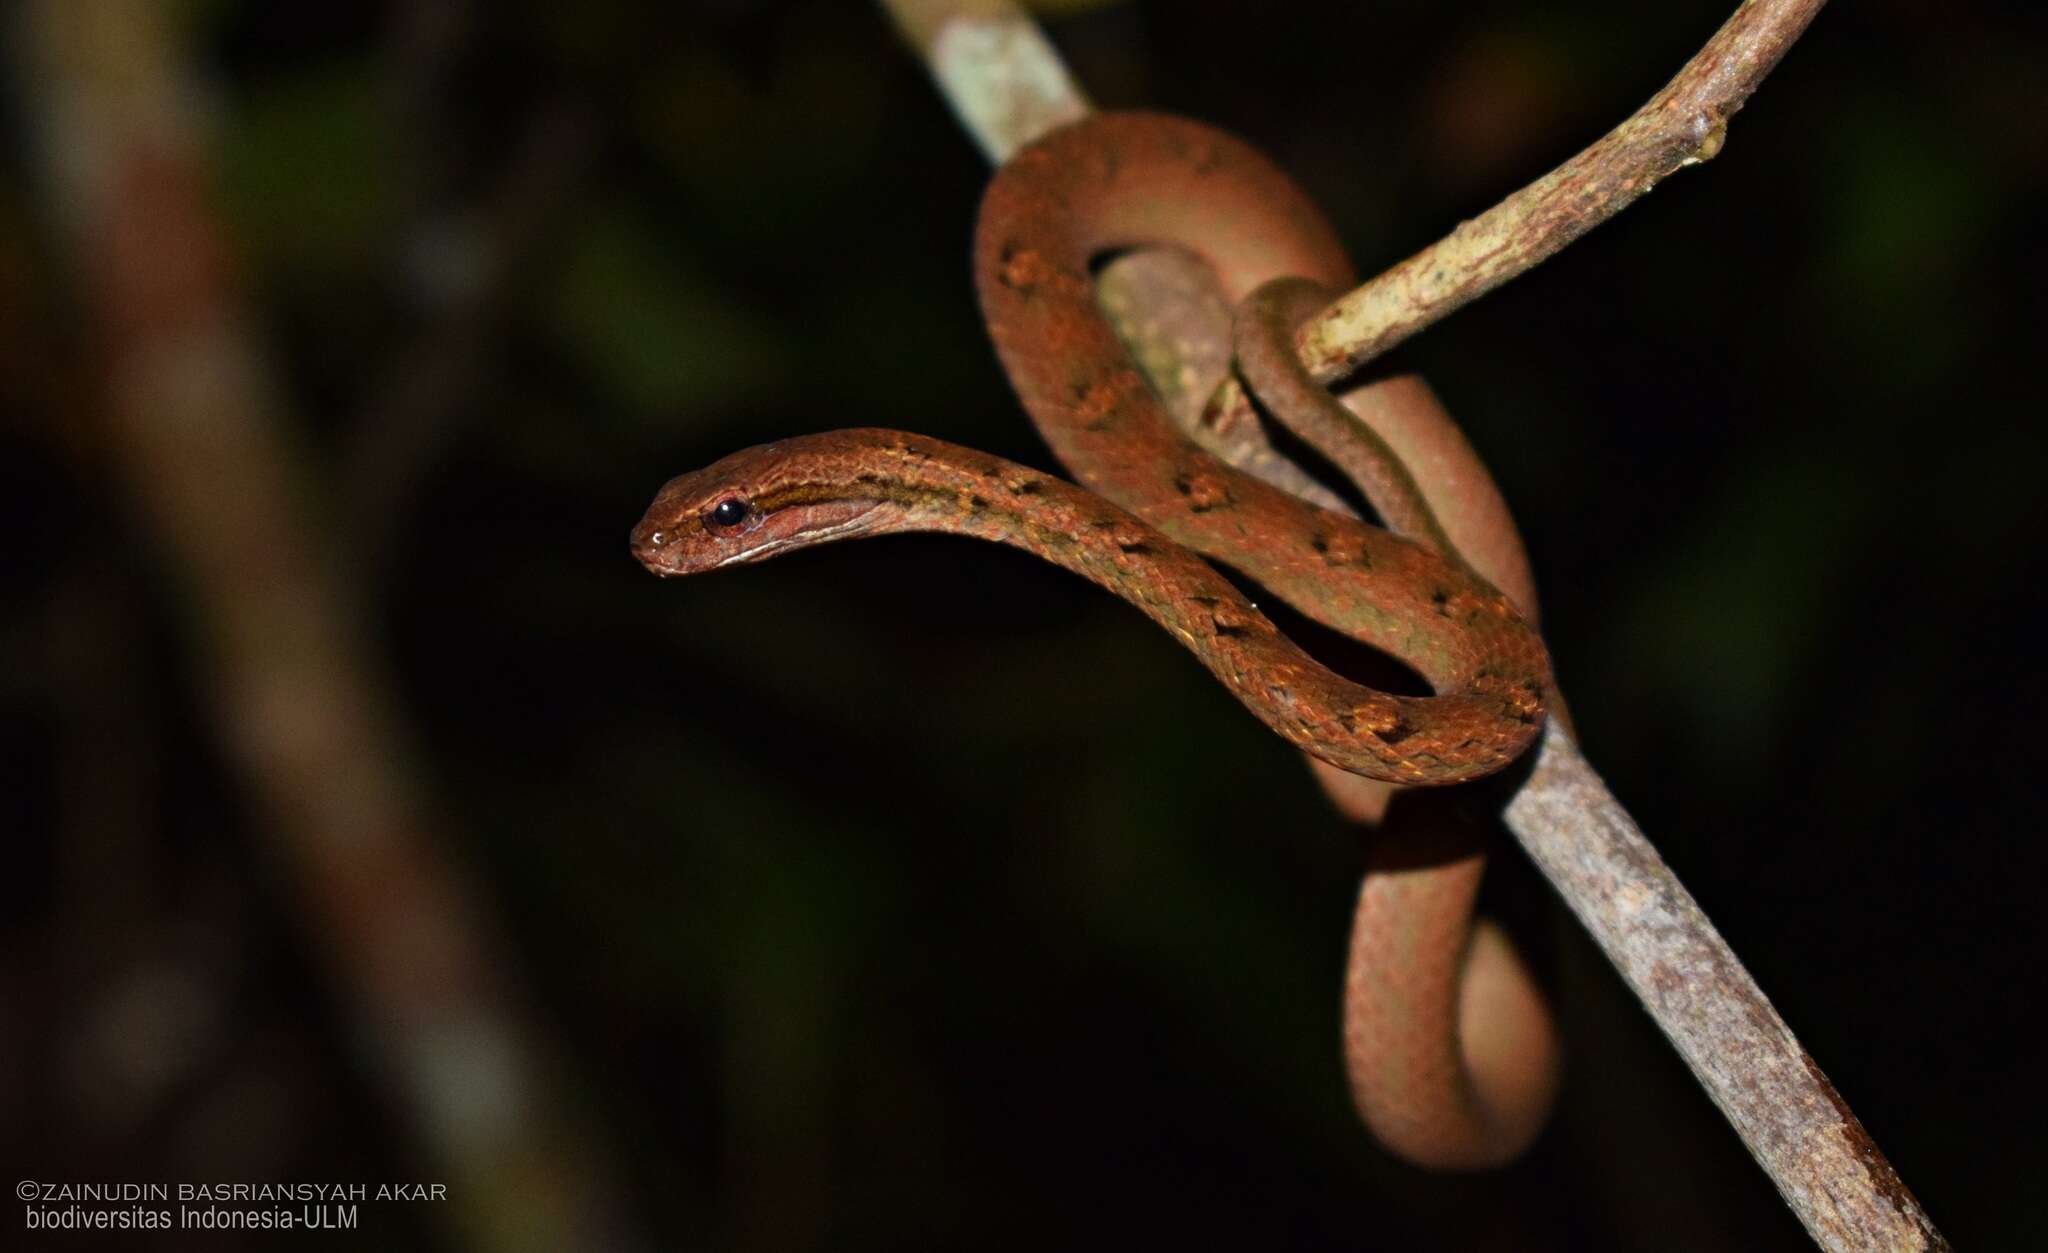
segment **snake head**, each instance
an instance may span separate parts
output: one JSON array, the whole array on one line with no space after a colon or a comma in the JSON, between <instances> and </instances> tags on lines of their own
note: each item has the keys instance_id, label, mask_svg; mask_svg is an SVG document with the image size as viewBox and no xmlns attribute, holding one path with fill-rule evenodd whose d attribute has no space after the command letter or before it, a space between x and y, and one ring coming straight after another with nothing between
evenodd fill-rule
<instances>
[{"instance_id":1,"label":"snake head","mask_svg":"<svg viewBox=\"0 0 2048 1253\"><path fill-rule=\"evenodd\" d=\"M648 569L665 577L691 574L761 560L794 549L866 533L879 502L846 492L829 473L816 473L804 439L767 444L737 452L701 470L672 479L660 491L630 536L632 554Z\"/></svg>"}]
</instances>

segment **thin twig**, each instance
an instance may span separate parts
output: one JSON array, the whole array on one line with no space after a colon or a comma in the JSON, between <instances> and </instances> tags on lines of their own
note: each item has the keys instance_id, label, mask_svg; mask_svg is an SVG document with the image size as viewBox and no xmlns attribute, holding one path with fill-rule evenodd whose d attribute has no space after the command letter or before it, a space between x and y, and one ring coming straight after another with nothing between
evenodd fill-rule
<instances>
[{"instance_id":1,"label":"thin twig","mask_svg":"<svg viewBox=\"0 0 2048 1253\"><path fill-rule=\"evenodd\" d=\"M153 545L174 570L191 616L195 663L227 754L257 803L281 873L298 890L292 903L358 1029L357 1043L400 1118L422 1136L450 1182L448 1215L475 1248L511 1250L625 1246L631 1239L595 1143L562 1094L548 1044L526 1015L489 913L444 852L400 712L336 568L332 536L312 521L275 384L228 274L227 243L203 194L208 156L200 93L180 53L171 7L149 0L43 0L9 15L40 143L49 220L62 231L103 356L110 435L137 518L134 543Z\"/></svg>"},{"instance_id":2,"label":"thin twig","mask_svg":"<svg viewBox=\"0 0 2048 1253\"><path fill-rule=\"evenodd\" d=\"M1556 721L1551 722L1527 780L1506 809L1507 825L1667 1035L1817 1244L1827 1250L1940 1250L1949 1247L1855 1117L1776 1013L1754 981ZM1437 247L1493 264L1487 248L1527 259L1435 309L1435 317L1540 261L1621 208L1657 178L1718 147L1725 122L1810 20L1822 0L1749 0L1665 92L1606 139ZM997 159L1034 138L1037 118L1064 118L1086 105L1078 95L1047 97L1045 85L1065 80L1064 70L1037 63L1056 55L1020 12L999 0L885 0L960 113L978 120L972 127L984 150ZM1621 135L1623 152L1669 117L1714 119L1686 147L1654 149L1634 176L1622 172L1612 145ZM1162 340L1144 360L1148 370L1174 372L1169 346ZM1557 211L1580 204L1583 220L1564 234ZM1009 49L1022 63L991 63L997 49ZM1598 185L1610 188L1605 199L1573 199Z\"/></svg>"},{"instance_id":3,"label":"thin twig","mask_svg":"<svg viewBox=\"0 0 2048 1253\"><path fill-rule=\"evenodd\" d=\"M1714 158L1725 146L1728 122L1809 25L1826 0L1747 0L1667 85L1625 121L1575 156L1451 233L1339 298L1297 330L1296 348L1313 375L1327 384L1336 382L1457 309L1529 270L1635 202L1673 172ZM1209 405L1218 422L1244 423L1250 412L1249 400L1235 377L1225 377Z\"/></svg>"},{"instance_id":4,"label":"thin twig","mask_svg":"<svg viewBox=\"0 0 2048 1253\"><path fill-rule=\"evenodd\" d=\"M1826 0L1746 0L1700 51L1642 108L1594 144L1484 213L1334 302L1302 327L1296 339L1304 361L1323 382L1334 381L1465 304L1535 266L1633 203L1674 171L1712 159L1724 146L1728 122L1811 22Z\"/></svg>"}]
</instances>

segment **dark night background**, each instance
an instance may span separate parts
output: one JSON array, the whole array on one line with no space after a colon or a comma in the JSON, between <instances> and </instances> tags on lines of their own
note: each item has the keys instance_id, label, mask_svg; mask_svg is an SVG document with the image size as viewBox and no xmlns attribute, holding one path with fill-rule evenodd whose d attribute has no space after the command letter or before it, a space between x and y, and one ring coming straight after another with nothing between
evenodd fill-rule
<instances>
[{"instance_id":1,"label":"dark night background","mask_svg":"<svg viewBox=\"0 0 2048 1253\"><path fill-rule=\"evenodd\" d=\"M660 584L627 557L624 535L664 478L775 435L896 425L1049 467L977 325L966 246L986 166L877 7L846 3L350 5L210 1L172 4L184 62L212 91L207 188L324 536L355 573L450 856L497 918L507 968L635 1226L658 1248L1802 1249L1806 1239L1654 1029L1519 855L1504 845L1487 888L1555 989L1570 1058L1558 1116L1529 1158L1495 1175L1430 1177L1388 1159L1354 1122L1340 1071L1337 994L1358 854L1294 756L1127 606L1019 553L934 537L837 546L713 578ZM1547 632L1588 752L1958 1248L2048 1247L2041 1043L2044 728L2041 365L2048 26L2037 6L1874 0L1831 6L1732 125L1725 153L1405 349L1484 453L1520 517L1543 587ZM0 964L1 1143L15 1178L98 1180L446 1178L372 1068L239 766L221 749L187 595L117 467L93 322L31 156L38 83L11 60L0 188L0 488L7 534L0 695L10 850ZM1368 5L1064 4L1044 17L1079 80L1101 105L1167 108L1227 127L1267 150L1317 195L1366 271L1400 259L1579 148L1653 93L1728 13L1727 1L1497 0L1457 7L1387 0ZM421 1207L367 1210L364 1244L470 1248L470 1236ZM256 1248L261 1236L37 1236L21 1246ZM480 254L503 270L481 310L434 296ZM447 372L416 406L392 401L413 369ZM115 853L75 874L82 835Z\"/></svg>"}]
</instances>

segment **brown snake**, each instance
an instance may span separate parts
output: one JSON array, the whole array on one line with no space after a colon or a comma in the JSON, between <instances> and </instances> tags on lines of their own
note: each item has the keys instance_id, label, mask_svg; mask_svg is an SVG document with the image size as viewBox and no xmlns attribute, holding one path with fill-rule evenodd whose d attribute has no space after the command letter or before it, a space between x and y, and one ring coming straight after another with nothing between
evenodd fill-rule
<instances>
[{"instance_id":1,"label":"brown snake","mask_svg":"<svg viewBox=\"0 0 2048 1253\"><path fill-rule=\"evenodd\" d=\"M1249 306L1238 337L1248 375L1281 418L1358 480L1376 509L1408 538L1308 504L1201 451L1179 433L1096 304L1090 267L1109 250L1148 244L1178 244L1208 262L1233 302L1278 277L1344 286L1352 274L1333 236L1302 192L1242 142L1192 122L1155 115L1095 114L1022 150L998 173L983 201L974 259L985 319L1007 374L1049 444L1087 490L969 449L895 431L857 430L794 438L742 451L665 485L632 535L635 555L657 574L686 574L757 560L812 544L909 529L962 534L1021 547L1112 590L1169 630L1266 725L1316 758L1363 777L1406 785L1455 783L1498 771L1528 747L1539 730L1551 676L1542 642L1509 600L1457 556L1431 502L1494 489L1452 427L1419 437L1454 449L1433 472L1413 474L1329 398L1292 399L1285 367L1260 355L1262 341L1285 347L1305 289L1276 287ZM1549 1100L1548 1026L1526 976L1496 932L1468 933L1477 858L1442 866L1379 865L1362 898L1347 1005L1347 1055L1361 1109L1382 1139L1417 1162L1445 1166L1487 1165L1515 1154L1539 1126ZM1427 698L1389 694L1342 679L1294 646L1202 557L1234 567L1304 614L1407 662L1431 685ZM1541 1034L1533 1054L1511 1036Z\"/></svg>"}]
</instances>

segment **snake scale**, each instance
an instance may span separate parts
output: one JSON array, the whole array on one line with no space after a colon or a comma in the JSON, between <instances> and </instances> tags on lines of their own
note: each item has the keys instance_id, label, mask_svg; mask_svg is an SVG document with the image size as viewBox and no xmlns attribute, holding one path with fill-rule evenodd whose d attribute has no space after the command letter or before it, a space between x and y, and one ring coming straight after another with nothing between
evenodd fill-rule
<instances>
[{"instance_id":1,"label":"snake scale","mask_svg":"<svg viewBox=\"0 0 2048 1253\"><path fill-rule=\"evenodd\" d=\"M748 449L665 484L632 535L633 552L656 574L690 574L763 559L807 545L899 531L943 531L1017 546L1112 590L1166 629L1268 727L1313 757L1354 774L1399 785L1451 784L1494 773L1523 753L1539 731L1551 682L1547 655L1533 625L1451 545L1520 553L1485 531L1507 525L1490 480L1446 418L1419 424L1400 440L1428 464L1412 468L1303 375L1288 346L1292 327L1326 288L1347 286L1353 274L1331 230L1294 183L1243 142L1199 124L1162 115L1096 113L1016 153L985 192L973 258L984 318L1006 373L1041 433L1081 486L969 449L901 432L867 428L796 437ZM1356 925L1346 1009L1346 1057L1360 1110L1381 1139L1413 1161L1446 1168L1494 1164L1516 1154L1541 1125L1554 1081L1548 1021L1526 973L1498 933L1470 922L1480 858L1470 854L1434 866L1403 857L1370 860ZM1091 268L1112 250L1176 244L1206 261L1239 313L1239 364L1274 414L1351 475L1395 533L1307 503L1209 455L1177 430L1096 303ZM1431 686L1429 697L1388 694L1337 676L1288 640L1209 560L1237 570L1304 615L1405 661ZM1452 510L1483 516L1463 537L1437 519ZM1495 568L1496 580L1526 589L1526 570Z\"/></svg>"}]
</instances>

